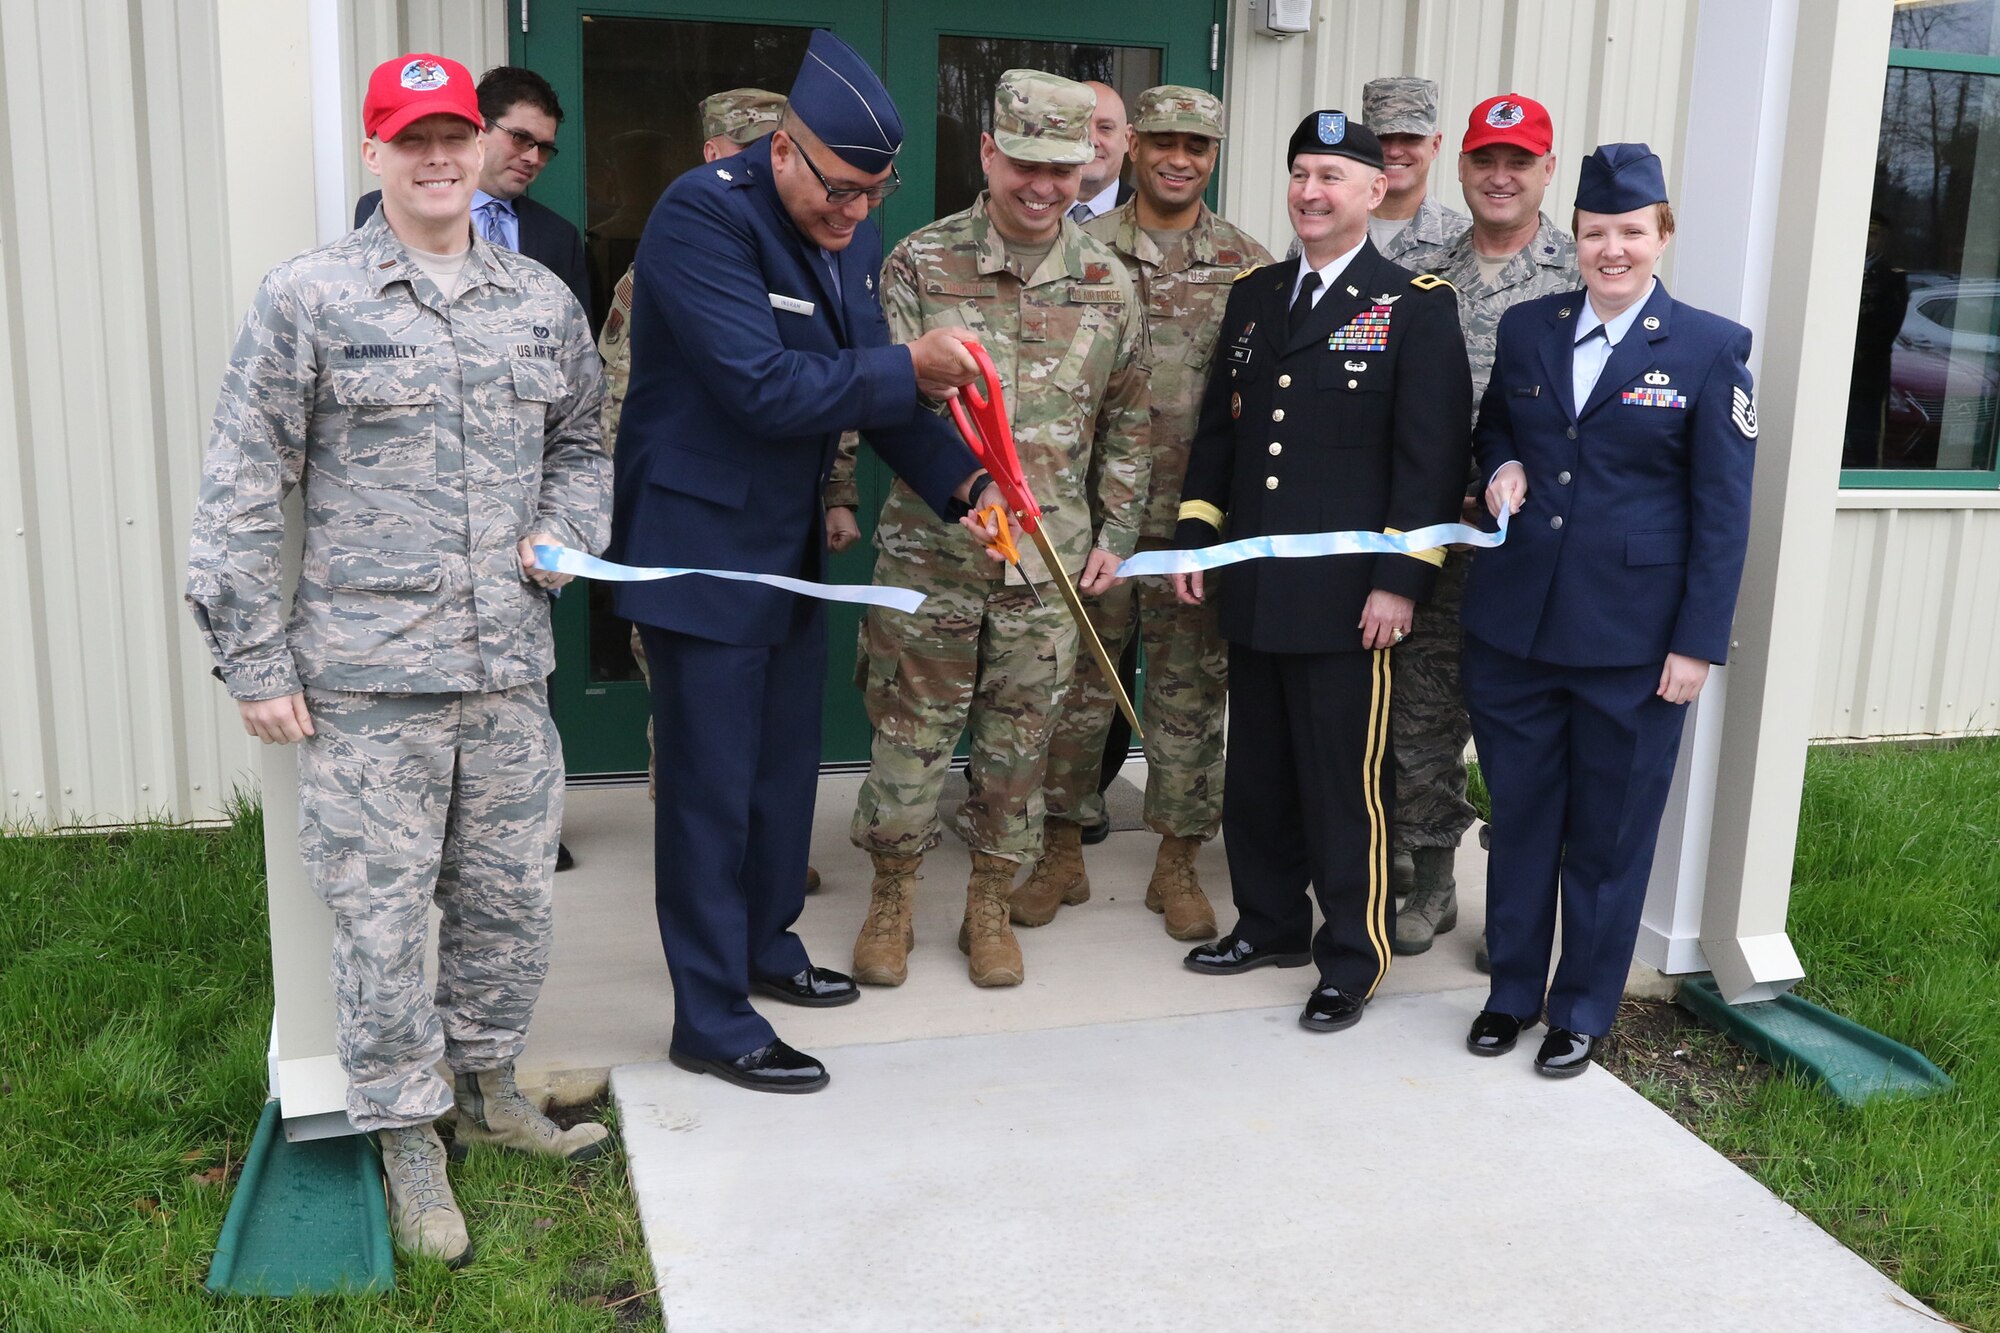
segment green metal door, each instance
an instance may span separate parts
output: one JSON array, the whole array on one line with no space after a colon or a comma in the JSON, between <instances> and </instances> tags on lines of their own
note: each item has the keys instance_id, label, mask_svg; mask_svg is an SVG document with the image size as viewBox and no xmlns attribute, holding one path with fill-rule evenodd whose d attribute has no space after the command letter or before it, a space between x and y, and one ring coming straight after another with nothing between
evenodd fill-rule
<instances>
[{"instance_id":1,"label":"green metal door","mask_svg":"<svg viewBox=\"0 0 2000 1333\"><path fill-rule=\"evenodd\" d=\"M887 244L937 217L967 206L977 188L977 146L998 72L1018 64L1108 82L1126 96L1163 80L1219 90L1219 0L1094 0L1083 6L1036 0L1007 7L898 0L771 0L731 12L703 0L534 0L528 32L518 32L519 6L509 4L513 60L549 77L564 105L563 150L545 169L531 193L584 230L593 273L593 323L600 322L653 200L673 176L701 162L697 102L711 92L742 85L788 89L812 27L829 27L883 69L907 128L899 169L905 183L880 214ZM647 692L629 650L629 626L612 614L604 585L578 583L556 606L557 665L551 699L572 776L641 773L646 765ZM823 763L865 764L871 734L852 680L859 610L835 605L829 613L830 653L823 707ZM888 493L888 470L864 447L859 475L864 535ZM832 560L831 579L865 583L875 554L866 539Z\"/></svg>"}]
</instances>

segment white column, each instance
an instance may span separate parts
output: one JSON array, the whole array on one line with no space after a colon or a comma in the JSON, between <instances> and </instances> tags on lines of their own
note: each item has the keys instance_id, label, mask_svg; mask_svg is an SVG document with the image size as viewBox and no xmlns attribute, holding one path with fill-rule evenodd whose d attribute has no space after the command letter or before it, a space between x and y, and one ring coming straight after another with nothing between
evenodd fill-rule
<instances>
[{"instance_id":1,"label":"white column","mask_svg":"<svg viewBox=\"0 0 2000 1333\"><path fill-rule=\"evenodd\" d=\"M348 134L339 38L340 0L313 0L306 6L271 5L260 0L223 0L218 13L223 67L241 72L223 88L236 306L246 308L257 283L272 264L346 231L343 154ZM297 751L294 746L267 746L259 753L275 1007L268 1056L271 1094L279 1099L289 1138L313 1138L351 1132L345 1117L346 1080L335 1054L335 1015L327 976L332 940L331 916L307 886L298 848ZM297 579L301 510L296 494L286 506L285 601Z\"/></svg>"},{"instance_id":2,"label":"white column","mask_svg":"<svg viewBox=\"0 0 2000 1333\"><path fill-rule=\"evenodd\" d=\"M1767 999L1788 989L1804 974L1785 927L1825 595L1822 577L1831 549L1839 456L1887 50L1889 7L1876 0L1814 0L1803 15L1800 0L1710 0L1699 11L1679 201L1675 296L1748 324L1756 334L1760 417L1751 538L1728 668L1717 671L1691 718L1651 884L1638 951L1641 960L1671 973L1710 969L1731 1002Z\"/></svg>"}]
</instances>

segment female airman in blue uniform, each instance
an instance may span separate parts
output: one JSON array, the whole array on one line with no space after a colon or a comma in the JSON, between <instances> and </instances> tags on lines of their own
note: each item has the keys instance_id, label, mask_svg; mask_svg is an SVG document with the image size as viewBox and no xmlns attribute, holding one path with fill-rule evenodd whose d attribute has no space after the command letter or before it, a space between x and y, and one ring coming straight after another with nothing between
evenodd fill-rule
<instances>
[{"instance_id":1,"label":"female airman in blue uniform","mask_svg":"<svg viewBox=\"0 0 2000 1333\"><path fill-rule=\"evenodd\" d=\"M1506 313L1473 441L1491 512L1512 512L1510 537L1475 566L1465 596L1463 686L1481 767L1493 798L1487 925L1493 972L1489 999L1467 1037L1474 1053L1500 1055L1544 1012L1550 1027L1535 1066L1552 1077L1581 1073L1613 1022L1628 970L1688 703L1702 690L1712 664L1724 662L1747 542L1755 426L1747 328L1674 300L1652 272L1675 229L1659 158L1642 144L1606 144L1583 162L1574 223L1585 290L1527 301ZM1560 902L1563 950L1552 981L1548 972Z\"/></svg>"}]
</instances>

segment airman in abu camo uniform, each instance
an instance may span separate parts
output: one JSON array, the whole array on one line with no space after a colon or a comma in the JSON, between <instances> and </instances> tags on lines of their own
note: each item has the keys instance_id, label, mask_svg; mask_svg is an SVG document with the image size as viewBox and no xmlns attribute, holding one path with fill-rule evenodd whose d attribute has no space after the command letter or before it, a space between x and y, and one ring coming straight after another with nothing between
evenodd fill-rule
<instances>
[{"instance_id":1,"label":"airman in abu camo uniform","mask_svg":"<svg viewBox=\"0 0 2000 1333\"><path fill-rule=\"evenodd\" d=\"M193 527L186 598L249 733L269 743L299 743L300 842L310 886L334 913L332 980L350 1123L380 1140L395 1236L406 1249L460 1263L471 1253L434 1122L454 1120L456 1139L579 1160L601 1151L608 1131L594 1123L561 1130L519 1091L513 1071L548 964L564 768L544 684L554 662L547 593L565 579L533 568L532 544L550 542L595 552L608 540L609 462L599 445L600 368L583 309L551 271L474 236L469 217L483 130L470 74L456 62L418 53L377 68L364 105L364 162L383 179L382 208L359 230L275 267L263 281L235 344L216 410ZM305 495L303 566L288 616L280 583L281 501L295 488ZM424 962L431 906L442 908L436 995L425 989Z\"/></svg>"},{"instance_id":2,"label":"airman in abu camo uniform","mask_svg":"<svg viewBox=\"0 0 2000 1333\"><path fill-rule=\"evenodd\" d=\"M1391 719L1397 783L1394 847L1412 858L1414 875L1410 893L1397 914L1392 949L1400 955L1422 953L1457 922L1455 850L1476 816L1467 798L1465 755L1471 731L1459 685L1460 615L1472 550L1450 551L1428 602L1419 605L1410 636L1392 656L1394 675ZM1473 215L1471 225L1421 263L1423 270L1449 281L1455 290L1478 404L1490 378L1500 317L1518 302L1580 287L1574 241L1539 210L1556 168L1548 112L1533 99L1507 94L1485 100L1473 109L1458 160L1459 177ZM1483 938L1475 960L1485 970ZM1473 490L1483 490L1486 478L1474 478Z\"/></svg>"}]
</instances>

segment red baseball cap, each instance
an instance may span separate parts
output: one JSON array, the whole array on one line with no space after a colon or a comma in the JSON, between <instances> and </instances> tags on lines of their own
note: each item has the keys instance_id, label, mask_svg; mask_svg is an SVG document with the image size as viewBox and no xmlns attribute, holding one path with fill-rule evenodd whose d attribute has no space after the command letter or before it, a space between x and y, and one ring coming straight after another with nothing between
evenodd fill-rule
<instances>
[{"instance_id":1,"label":"red baseball cap","mask_svg":"<svg viewBox=\"0 0 2000 1333\"><path fill-rule=\"evenodd\" d=\"M486 127L478 106L476 84L467 69L456 61L424 52L396 57L377 66L371 75L363 109L364 131L370 137L385 141L419 118L435 113L460 116L482 132Z\"/></svg>"},{"instance_id":2,"label":"red baseball cap","mask_svg":"<svg viewBox=\"0 0 2000 1333\"><path fill-rule=\"evenodd\" d=\"M1549 153L1553 140L1552 121L1546 108L1536 101L1511 92L1483 100L1471 112L1461 151L1470 152L1489 145L1502 144L1519 147L1540 156Z\"/></svg>"}]
</instances>

